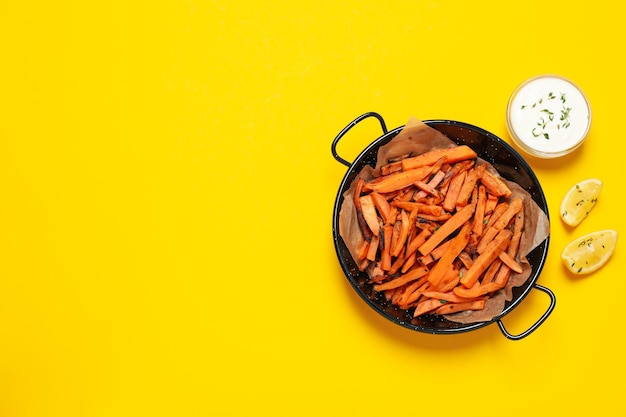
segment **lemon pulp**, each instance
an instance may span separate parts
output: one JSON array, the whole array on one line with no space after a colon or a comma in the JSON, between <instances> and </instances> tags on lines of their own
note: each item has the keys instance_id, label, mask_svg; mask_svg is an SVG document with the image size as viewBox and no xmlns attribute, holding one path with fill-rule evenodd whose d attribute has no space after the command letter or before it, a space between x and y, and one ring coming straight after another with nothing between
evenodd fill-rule
<instances>
[{"instance_id":1,"label":"lemon pulp","mask_svg":"<svg viewBox=\"0 0 626 417\"><path fill-rule=\"evenodd\" d=\"M602 189L603 183L599 179L593 178L580 181L576 184L567 192L562 201L560 209L560 217L567 225L576 226L584 220L595 205Z\"/></svg>"},{"instance_id":2,"label":"lemon pulp","mask_svg":"<svg viewBox=\"0 0 626 417\"><path fill-rule=\"evenodd\" d=\"M613 253L616 246L618 235L616 230L607 229L589 233L574 240L566 246L561 255L562 260L567 268L575 274L587 274L595 271L607 263Z\"/></svg>"}]
</instances>

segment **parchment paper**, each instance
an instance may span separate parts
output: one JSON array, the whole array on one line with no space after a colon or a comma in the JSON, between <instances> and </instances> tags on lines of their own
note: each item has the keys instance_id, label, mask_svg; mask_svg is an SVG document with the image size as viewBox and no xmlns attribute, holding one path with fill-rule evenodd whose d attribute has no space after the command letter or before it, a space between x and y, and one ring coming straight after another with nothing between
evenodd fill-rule
<instances>
[{"instance_id":1,"label":"parchment paper","mask_svg":"<svg viewBox=\"0 0 626 417\"><path fill-rule=\"evenodd\" d=\"M520 274L512 272L506 286L492 295L485 304L485 309L478 311L466 311L444 316L449 320L461 323L472 323L490 320L502 312L506 302L512 300L512 289L523 284L530 278L532 270L526 258L529 253L549 236L549 221L547 216L534 201L529 194L517 184L501 177L510 188L513 194L508 198L520 197L524 203L525 224L520 243L518 260L524 269ZM380 175L380 167L394 160L410 154L414 156L433 149L458 146L442 133L428 126L416 118L411 117L401 132L386 145L379 148L376 168L367 166L358 173L358 177L362 177L367 180ZM344 194L344 199L339 216L339 232L354 260L358 258L358 249L362 245L364 238L359 227L353 203L355 180ZM476 164L487 164L487 169L496 175L500 176L493 166L479 158Z\"/></svg>"}]
</instances>

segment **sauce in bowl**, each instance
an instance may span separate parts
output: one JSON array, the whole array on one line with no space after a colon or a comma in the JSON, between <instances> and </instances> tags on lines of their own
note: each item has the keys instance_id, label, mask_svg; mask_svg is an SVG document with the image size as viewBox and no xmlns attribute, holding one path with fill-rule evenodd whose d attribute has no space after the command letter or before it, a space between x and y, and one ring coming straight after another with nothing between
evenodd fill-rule
<instances>
[{"instance_id":1,"label":"sauce in bowl","mask_svg":"<svg viewBox=\"0 0 626 417\"><path fill-rule=\"evenodd\" d=\"M509 133L517 145L526 152L532 155L543 158L553 158L565 155L578 148L583 142L589 130L591 122L591 111L588 100L580 88L570 81L560 76L554 75L543 75L529 79L516 88L509 101L507 108L507 125Z\"/></svg>"}]
</instances>

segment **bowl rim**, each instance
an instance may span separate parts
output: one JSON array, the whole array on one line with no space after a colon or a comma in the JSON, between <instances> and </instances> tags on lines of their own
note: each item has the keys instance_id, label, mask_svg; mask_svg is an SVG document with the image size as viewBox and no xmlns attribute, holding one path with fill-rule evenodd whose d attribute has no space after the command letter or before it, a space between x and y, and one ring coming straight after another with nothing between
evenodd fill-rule
<instances>
[{"instance_id":1,"label":"bowl rim","mask_svg":"<svg viewBox=\"0 0 626 417\"><path fill-rule=\"evenodd\" d=\"M585 141L590 132L592 121L592 108L588 97L580 86L572 80L562 75L551 73L542 73L526 79L517 85L510 95L507 103L506 112L506 123L508 132L515 144L523 151L532 156L544 159L553 159L567 155L579 148ZM515 129L511 117L512 105L519 92L525 87L533 82L546 78L555 78L563 81L569 84L580 93L585 103L588 113L588 119L586 127L580 138L569 147L555 152L549 152L541 151L528 145L520 138Z\"/></svg>"}]
</instances>

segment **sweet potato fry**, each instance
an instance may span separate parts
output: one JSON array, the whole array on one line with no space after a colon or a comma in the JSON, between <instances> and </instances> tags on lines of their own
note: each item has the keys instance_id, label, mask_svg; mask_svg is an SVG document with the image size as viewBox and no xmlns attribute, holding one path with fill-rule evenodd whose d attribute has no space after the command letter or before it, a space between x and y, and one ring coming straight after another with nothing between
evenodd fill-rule
<instances>
[{"instance_id":1,"label":"sweet potato fry","mask_svg":"<svg viewBox=\"0 0 626 417\"><path fill-rule=\"evenodd\" d=\"M397 243L399 239L401 231L401 222L399 218L392 226L392 235L390 245L390 255L392 255L392 252L397 245Z\"/></svg>"},{"instance_id":2,"label":"sweet potato fry","mask_svg":"<svg viewBox=\"0 0 626 417\"><path fill-rule=\"evenodd\" d=\"M465 268L469 268L471 267L473 263L473 259L471 256L467 251L464 250L459 254L458 259L464 264Z\"/></svg>"},{"instance_id":3,"label":"sweet potato fry","mask_svg":"<svg viewBox=\"0 0 626 417\"><path fill-rule=\"evenodd\" d=\"M376 260L376 256L379 250L380 240L379 235L376 235L371 238L366 257L368 260L373 262Z\"/></svg>"},{"instance_id":4,"label":"sweet potato fry","mask_svg":"<svg viewBox=\"0 0 626 417\"><path fill-rule=\"evenodd\" d=\"M429 272L428 267L420 266L398 277L384 283L380 284L374 286L374 290L381 291L397 288L401 286L424 276Z\"/></svg>"},{"instance_id":5,"label":"sweet potato fry","mask_svg":"<svg viewBox=\"0 0 626 417\"><path fill-rule=\"evenodd\" d=\"M423 255L427 255L446 238L452 233L458 229L473 216L474 209L474 205L467 205L457 212L434 232L432 236L422 245L417 250Z\"/></svg>"},{"instance_id":6,"label":"sweet potato fry","mask_svg":"<svg viewBox=\"0 0 626 417\"><path fill-rule=\"evenodd\" d=\"M494 227L498 230L501 230L508 225L511 220L523 207L523 201L519 198L514 198L510 203L508 208L502 214L494 223L492 227Z\"/></svg>"},{"instance_id":7,"label":"sweet potato fry","mask_svg":"<svg viewBox=\"0 0 626 417\"><path fill-rule=\"evenodd\" d=\"M389 275L385 273L386 272L379 269L381 268L378 268L379 272L378 271L377 275L373 275L368 281L369 282L367 283L374 284L380 283L385 281L388 279Z\"/></svg>"},{"instance_id":8,"label":"sweet potato fry","mask_svg":"<svg viewBox=\"0 0 626 417\"><path fill-rule=\"evenodd\" d=\"M470 298L460 297L452 292L453 291L443 292L430 290L428 291L424 291L422 294L424 297L433 298L446 301L453 303L460 303L474 301L481 299L482 298Z\"/></svg>"},{"instance_id":9,"label":"sweet potato fry","mask_svg":"<svg viewBox=\"0 0 626 417\"><path fill-rule=\"evenodd\" d=\"M398 194L394 199L395 200L401 202L399 201L409 202L413 199L413 195L416 193L417 189L413 184L401 190Z\"/></svg>"},{"instance_id":10,"label":"sweet potato fry","mask_svg":"<svg viewBox=\"0 0 626 417\"><path fill-rule=\"evenodd\" d=\"M445 165L449 166L449 164L447 164L447 158L448 157L444 156L440 158L437 161L431 165L431 170L429 176L432 180L432 178L437 172L441 171L442 167Z\"/></svg>"},{"instance_id":11,"label":"sweet potato fry","mask_svg":"<svg viewBox=\"0 0 626 417\"><path fill-rule=\"evenodd\" d=\"M418 202L393 201L391 205L404 210L411 211L417 209L419 214L426 214L430 215L439 216L443 214L444 212L443 208L439 205L435 205Z\"/></svg>"},{"instance_id":12,"label":"sweet potato fry","mask_svg":"<svg viewBox=\"0 0 626 417\"><path fill-rule=\"evenodd\" d=\"M372 192L370 195L373 201L375 207L382 218L384 223L389 223L390 217L391 206L387 200L384 196L376 192Z\"/></svg>"},{"instance_id":13,"label":"sweet potato fry","mask_svg":"<svg viewBox=\"0 0 626 417\"><path fill-rule=\"evenodd\" d=\"M438 196L441 196L443 191L437 190L437 188L446 175L444 171L438 170L433 176L426 185L437 192ZM418 201L426 197L429 193L425 190L420 190L413 195L413 200ZM435 195L432 192L431 194Z\"/></svg>"},{"instance_id":14,"label":"sweet potato fry","mask_svg":"<svg viewBox=\"0 0 626 417\"><path fill-rule=\"evenodd\" d=\"M414 184L418 189L418 193L423 192L429 195L435 196L438 197L442 197L441 192L434 187L427 183L422 181L415 181Z\"/></svg>"},{"instance_id":15,"label":"sweet potato fry","mask_svg":"<svg viewBox=\"0 0 626 417\"><path fill-rule=\"evenodd\" d=\"M492 282L484 285L480 285L477 281L475 285L471 288L466 288L462 286L458 286L453 289L454 293L460 297L473 298L479 297L490 293L498 290L502 287L497 284L498 283Z\"/></svg>"},{"instance_id":16,"label":"sweet potato fry","mask_svg":"<svg viewBox=\"0 0 626 417\"><path fill-rule=\"evenodd\" d=\"M482 274L507 246L510 240L512 233L509 229L504 229L489 243L484 252L479 255L474 262L471 268L469 268L466 274L461 278L460 283L467 288L472 287Z\"/></svg>"},{"instance_id":17,"label":"sweet potato fry","mask_svg":"<svg viewBox=\"0 0 626 417\"><path fill-rule=\"evenodd\" d=\"M407 285L404 290L398 301L397 305L401 308L406 309L413 307L418 300L422 297L422 293L427 290L430 285L427 280L425 276L419 279L419 280Z\"/></svg>"},{"instance_id":18,"label":"sweet potato fry","mask_svg":"<svg viewBox=\"0 0 626 417\"><path fill-rule=\"evenodd\" d=\"M366 259L369 248L369 242L365 241L363 241L359 250L357 258L360 261L362 261Z\"/></svg>"},{"instance_id":19,"label":"sweet potato fry","mask_svg":"<svg viewBox=\"0 0 626 417\"><path fill-rule=\"evenodd\" d=\"M411 232L415 232L418 230L417 229L413 227L416 221L418 213L419 213L419 208L415 208L411 210L406 210L409 211L409 217L408 215L409 221L410 230ZM410 237L414 236L411 234L409 234L409 238Z\"/></svg>"},{"instance_id":20,"label":"sweet potato fry","mask_svg":"<svg viewBox=\"0 0 626 417\"><path fill-rule=\"evenodd\" d=\"M414 254L417 250L419 246L420 246L425 242L428 237L433 233L426 229L419 232L409 243L406 250L406 255L407 257Z\"/></svg>"},{"instance_id":21,"label":"sweet potato fry","mask_svg":"<svg viewBox=\"0 0 626 417\"><path fill-rule=\"evenodd\" d=\"M518 253L522 230L523 230L524 215L524 211L522 208L517 214L514 220L513 229L513 234L506 253L514 260L516 259ZM497 273L493 280L493 282L502 287L505 286L509 278L512 269L507 264L503 264ZM520 273L523 272L523 268L520 264L516 262L518 266L516 272Z\"/></svg>"},{"instance_id":22,"label":"sweet potato fry","mask_svg":"<svg viewBox=\"0 0 626 417\"><path fill-rule=\"evenodd\" d=\"M397 274L401 269L402 267L406 262L406 258L402 255L400 256L399 256L393 260L392 264L388 272L391 275Z\"/></svg>"},{"instance_id":23,"label":"sweet potato fry","mask_svg":"<svg viewBox=\"0 0 626 417\"><path fill-rule=\"evenodd\" d=\"M399 212L398 208L392 205L391 207L390 205L390 211L389 211L387 224L393 224L397 220L397 216Z\"/></svg>"},{"instance_id":24,"label":"sweet potato fry","mask_svg":"<svg viewBox=\"0 0 626 417\"><path fill-rule=\"evenodd\" d=\"M522 209L517 213L513 222L513 233L509 247L507 250L508 255L515 259L516 259L523 229L524 221L524 210L522 206Z\"/></svg>"},{"instance_id":25,"label":"sweet potato fry","mask_svg":"<svg viewBox=\"0 0 626 417\"><path fill-rule=\"evenodd\" d=\"M494 283L498 288L503 288L506 284L507 283L510 276L511 269L506 265L502 264L501 268L498 271L493 281L493 285Z\"/></svg>"},{"instance_id":26,"label":"sweet potato fry","mask_svg":"<svg viewBox=\"0 0 626 417\"><path fill-rule=\"evenodd\" d=\"M466 145L451 147L449 148L435 149L419 155L402 160L402 166L403 170L407 170L425 166L432 165L442 158L445 158L445 162L450 164L464 160L476 159L477 155L476 152Z\"/></svg>"},{"instance_id":27,"label":"sweet potato fry","mask_svg":"<svg viewBox=\"0 0 626 417\"><path fill-rule=\"evenodd\" d=\"M467 175L467 171L462 171L451 179L449 186L442 205L443 209L451 213L456 207L456 202L458 198L461 188L464 182Z\"/></svg>"},{"instance_id":28,"label":"sweet potato fry","mask_svg":"<svg viewBox=\"0 0 626 417\"><path fill-rule=\"evenodd\" d=\"M421 204L418 208L418 213L422 215L441 216L445 214L446 213L441 206L442 205L428 204Z\"/></svg>"},{"instance_id":29,"label":"sweet potato fry","mask_svg":"<svg viewBox=\"0 0 626 417\"><path fill-rule=\"evenodd\" d=\"M401 171L402 169L402 163L400 159L399 161L397 161L391 162L381 167L381 175L388 175L392 173Z\"/></svg>"},{"instance_id":30,"label":"sweet potato fry","mask_svg":"<svg viewBox=\"0 0 626 417\"><path fill-rule=\"evenodd\" d=\"M477 183L481 178L486 166L484 165L479 165L478 167L472 170L467 174L465 179L460 189L457 197L456 206L461 207L467 205L469 199Z\"/></svg>"},{"instance_id":31,"label":"sweet potato fry","mask_svg":"<svg viewBox=\"0 0 626 417\"><path fill-rule=\"evenodd\" d=\"M500 197L508 198L512 193L510 189L502 180L486 170L481 178L481 182L487 189L490 194Z\"/></svg>"},{"instance_id":32,"label":"sweet potato fry","mask_svg":"<svg viewBox=\"0 0 626 417\"><path fill-rule=\"evenodd\" d=\"M382 176L369 182L366 182L363 186L363 190L368 190L375 191L382 193L399 190L412 184L416 181L421 181L430 173L430 167L426 166L424 167L416 168L393 173L386 176Z\"/></svg>"},{"instance_id":33,"label":"sweet potato fry","mask_svg":"<svg viewBox=\"0 0 626 417\"><path fill-rule=\"evenodd\" d=\"M397 288L385 291L385 293L389 292L389 299L393 304L397 304L404 290L402 287L398 287L400 288Z\"/></svg>"},{"instance_id":34,"label":"sweet potato fry","mask_svg":"<svg viewBox=\"0 0 626 417\"><path fill-rule=\"evenodd\" d=\"M432 233L440 226L436 222L430 221L423 218L418 217L415 223L415 227L421 230L428 230Z\"/></svg>"},{"instance_id":35,"label":"sweet potato fry","mask_svg":"<svg viewBox=\"0 0 626 417\"><path fill-rule=\"evenodd\" d=\"M382 226L382 234L381 238L382 244L380 262L380 266L384 271L388 271L391 267L391 242L393 231L393 226L389 225Z\"/></svg>"},{"instance_id":36,"label":"sweet potato fry","mask_svg":"<svg viewBox=\"0 0 626 417\"><path fill-rule=\"evenodd\" d=\"M419 256L417 259L420 264L424 265L428 265L440 259L448 248L450 242L449 240L442 243L426 255Z\"/></svg>"},{"instance_id":37,"label":"sweet potato fry","mask_svg":"<svg viewBox=\"0 0 626 417\"><path fill-rule=\"evenodd\" d=\"M439 215L422 214L418 214L418 219L428 221L440 222L445 221L451 218L453 214L447 213L443 213Z\"/></svg>"},{"instance_id":38,"label":"sweet potato fry","mask_svg":"<svg viewBox=\"0 0 626 417\"><path fill-rule=\"evenodd\" d=\"M475 164L475 160L467 160L459 162L452 164L450 169L446 173L440 185L441 188L447 188L452 178L457 175L464 171L471 169Z\"/></svg>"},{"instance_id":39,"label":"sweet potato fry","mask_svg":"<svg viewBox=\"0 0 626 417\"><path fill-rule=\"evenodd\" d=\"M484 226L485 212L487 197L486 188L481 183L478 188L478 193L476 209L474 214L474 218L472 228L472 233L476 236L481 236L483 232Z\"/></svg>"},{"instance_id":40,"label":"sweet potato fry","mask_svg":"<svg viewBox=\"0 0 626 417\"><path fill-rule=\"evenodd\" d=\"M522 266L518 263L505 251L504 251L499 254L499 259L505 264L512 270L515 272L520 273L522 272Z\"/></svg>"},{"instance_id":41,"label":"sweet potato fry","mask_svg":"<svg viewBox=\"0 0 626 417\"><path fill-rule=\"evenodd\" d=\"M523 204L520 198L515 198L510 204L506 205L506 209L498 216L496 220L492 222L490 220L491 225L488 224L488 227L478 245L477 250L480 254L483 252L489 243L495 236L498 233L507 226L513 217L523 208ZM502 203L499 207L503 207L507 203Z\"/></svg>"},{"instance_id":42,"label":"sweet potato fry","mask_svg":"<svg viewBox=\"0 0 626 417\"><path fill-rule=\"evenodd\" d=\"M432 311L442 306L445 302L438 299L427 298L417 303L413 316L417 317Z\"/></svg>"},{"instance_id":43,"label":"sweet potato fry","mask_svg":"<svg viewBox=\"0 0 626 417\"><path fill-rule=\"evenodd\" d=\"M434 312L434 314L443 315L450 314L462 311L473 310L480 310L484 309L485 304L485 300L479 300L457 303L446 303L437 308Z\"/></svg>"},{"instance_id":44,"label":"sweet potato fry","mask_svg":"<svg viewBox=\"0 0 626 417\"><path fill-rule=\"evenodd\" d=\"M487 200L485 206L485 219L489 220L500 201L499 197L489 193L487 193Z\"/></svg>"},{"instance_id":45,"label":"sweet potato fry","mask_svg":"<svg viewBox=\"0 0 626 417\"><path fill-rule=\"evenodd\" d=\"M404 261L400 269L400 272L405 273L417 263L417 256L415 252L412 253L412 254L405 256Z\"/></svg>"},{"instance_id":46,"label":"sweet potato fry","mask_svg":"<svg viewBox=\"0 0 626 417\"><path fill-rule=\"evenodd\" d=\"M452 265L457 256L464 250L469 241L471 225L468 221L461 228L457 236L451 239L447 249L437 263L432 269L429 274L428 280L433 288L438 288L438 287L446 272L447 271L452 268Z\"/></svg>"},{"instance_id":47,"label":"sweet potato fry","mask_svg":"<svg viewBox=\"0 0 626 417\"><path fill-rule=\"evenodd\" d=\"M491 282L494 281L496 275L501 268L502 264L502 262L499 258L495 260L494 260L485 272L480 282L482 284L486 284Z\"/></svg>"},{"instance_id":48,"label":"sweet potato fry","mask_svg":"<svg viewBox=\"0 0 626 417\"><path fill-rule=\"evenodd\" d=\"M358 266L359 271L365 271L368 267L370 265L370 261L366 259L362 260L361 260Z\"/></svg>"},{"instance_id":49,"label":"sweet potato fry","mask_svg":"<svg viewBox=\"0 0 626 417\"><path fill-rule=\"evenodd\" d=\"M500 201L494 208L491 212L488 221L485 226L485 230L491 227L495 222L508 208L509 204L505 201Z\"/></svg>"},{"instance_id":50,"label":"sweet potato fry","mask_svg":"<svg viewBox=\"0 0 626 417\"><path fill-rule=\"evenodd\" d=\"M372 198L370 194L366 194L368 195L361 196L359 200L361 205L363 215L368 226L373 235L378 235L380 230L380 223L378 219L378 215Z\"/></svg>"},{"instance_id":51,"label":"sweet potato fry","mask_svg":"<svg viewBox=\"0 0 626 417\"><path fill-rule=\"evenodd\" d=\"M459 270L455 268L451 268L446 274L443 279L440 283L440 288L438 288L438 291L443 292L448 292L453 290L459 283L461 277L467 269L463 268Z\"/></svg>"},{"instance_id":52,"label":"sweet potato fry","mask_svg":"<svg viewBox=\"0 0 626 417\"><path fill-rule=\"evenodd\" d=\"M409 213L408 215L406 211L402 211L400 215L401 216L400 227L400 231L398 237L392 246L391 251L391 255L394 257L399 257L400 253L405 246L406 241L409 234L410 226Z\"/></svg>"},{"instance_id":53,"label":"sweet potato fry","mask_svg":"<svg viewBox=\"0 0 626 417\"><path fill-rule=\"evenodd\" d=\"M356 181L355 186L353 201L355 208L357 220L360 229L362 233L364 238L368 241L370 240L373 234L366 222L362 210L360 197L362 192L362 189L365 182L363 178L359 177Z\"/></svg>"},{"instance_id":54,"label":"sweet potato fry","mask_svg":"<svg viewBox=\"0 0 626 417\"><path fill-rule=\"evenodd\" d=\"M379 263L374 263L372 268L369 272L370 277L369 282L372 283L381 282L387 278L385 271L384 271L380 268Z\"/></svg>"}]
</instances>

